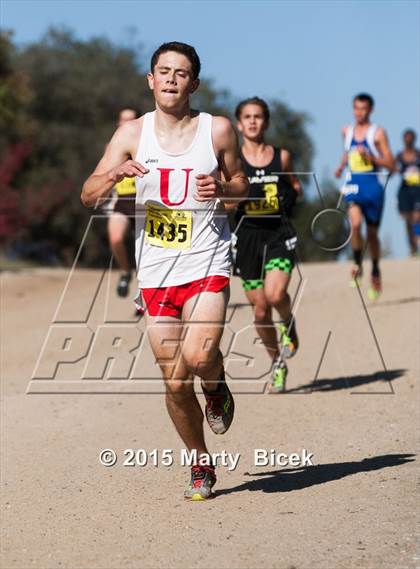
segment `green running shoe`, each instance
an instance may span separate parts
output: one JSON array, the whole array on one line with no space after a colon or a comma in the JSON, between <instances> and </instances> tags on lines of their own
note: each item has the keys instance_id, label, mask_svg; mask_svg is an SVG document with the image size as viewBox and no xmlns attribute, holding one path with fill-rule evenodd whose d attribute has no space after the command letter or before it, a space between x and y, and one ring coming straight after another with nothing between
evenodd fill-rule
<instances>
[{"instance_id":1,"label":"green running shoe","mask_svg":"<svg viewBox=\"0 0 420 569\"><path fill-rule=\"evenodd\" d=\"M272 382L270 388L270 393L281 393L285 392L286 388L286 380L288 373L288 369L286 363L279 357L274 364L272 378Z\"/></svg>"},{"instance_id":2,"label":"green running shoe","mask_svg":"<svg viewBox=\"0 0 420 569\"><path fill-rule=\"evenodd\" d=\"M280 335L281 353L282 357L288 359L294 356L298 349L299 345L299 341L296 330L295 324L295 320L293 317L289 323L283 322L285 321L280 322L278 326Z\"/></svg>"},{"instance_id":3,"label":"green running shoe","mask_svg":"<svg viewBox=\"0 0 420 569\"><path fill-rule=\"evenodd\" d=\"M371 301L375 301L378 300L379 296L381 295L382 289L381 277L379 275L377 276L372 276L371 279L371 285L369 289L368 290L368 297Z\"/></svg>"},{"instance_id":4,"label":"green running shoe","mask_svg":"<svg viewBox=\"0 0 420 569\"><path fill-rule=\"evenodd\" d=\"M361 265L354 265L351 270L351 279L348 285L352 288L357 288L361 286L363 273L363 269Z\"/></svg>"}]
</instances>

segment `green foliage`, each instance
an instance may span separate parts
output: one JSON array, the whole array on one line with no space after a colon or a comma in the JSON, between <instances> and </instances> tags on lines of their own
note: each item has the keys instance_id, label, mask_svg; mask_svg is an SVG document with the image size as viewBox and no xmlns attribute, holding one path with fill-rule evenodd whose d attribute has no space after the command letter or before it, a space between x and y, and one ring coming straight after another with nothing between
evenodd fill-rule
<instances>
[{"instance_id":1,"label":"green foliage","mask_svg":"<svg viewBox=\"0 0 420 569\"><path fill-rule=\"evenodd\" d=\"M28 119L25 113L25 106L29 101L30 95L25 76L17 71L14 65L14 60L16 53L12 41L11 34L6 32L0 32L0 145L0 149L4 152L8 143L16 142L21 136L23 132L27 132L27 127L26 123Z\"/></svg>"},{"instance_id":2,"label":"green foliage","mask_svg":"<svg viewBox=\"0 0 420 569\"><path fill-rule=\"evenodd\" d=\"M315 199L309 200L305 200L297 205L295 209L292 221L297 230L298 238L298 248L299 260L303 262L312 261L331 261L337 258L341 251L329 251L322 248L318 245L317 241L329 248L337 247L345 242L348 235L348 226L343 216L337 214L322 216L316 226L320 235L315 235L317 242L312 234L312 221L318 213L325 209L329 209L336 210L339 199L339 192L331 181L325 180L321 183L322 201L319 195Z\"/></svg>"},{"instance_id":3,"label":"green foliage","mask_svg":"<svg viewBox=\"0 0 420 569\"><path fill-rule=\"evenodd\" d=\"M104 39L96 38L83 42L75 39L70 31L51 29L40 42L29 46L20 53L17 59L17 66L29 77L29 86L36 95L32 100L27 111L39 121L37 146L39 161L51 163L60 168L60 178L73 179L80 187L80 182L94 166L113 130L119 110L126 106L134 107L141 113L152 108L152 100L144 77L139 71L136 61L136 54L128 49L117 47Z\"/></svg>"},{"instance_id":4,"label":"green foliage","mask_svg":"<svg viewBox=\"0 0 420 569\"><path fill-rule=\"evenodd\" d=\"M311 170L311 165L314 152L313 144L306 130L309 120L309 116L305 113L295 111L280 101L270 101L270 126L267 135L267 140L279 147L289 150L293 158L293 163L295 171L307 172Z\"/></svg>"},{"instance_id":5,"label":"green foliage","mask_svg":"<svg viewBox=\"0 0 420 569\"><path fill-rule=\"evenodd\" d=\"M205 111L214 115L219 115L226 116L232 119L233 117L233 111L235 103L233 98L229 91L225 89L219 90L214 87L214 81L207 79L202 79L199 88L192 98L192 107L196 109Z\"/></svg>"},{"instance_id":6,"label":"green foliage","mask_svg":"<svg viewBox=\"0 0 420 569\"><path fill-rule=\"evenodd\" d=\"M11 141L14 128L18 132L20 140L25 140L31 146L31 152L14 176L10 184L14 190L19 190L20 216L28 221L24 238L30 241L47 240L53 248L64 252L60 261L69 260L76 252L91 214L80 204L80 192L83 182L95 166L115 128L116 119L121 108L127 106L133 107L142 113L152 108L152 99L143 73L138 69L137 54L132 50L116 46L101 38L95 38L84 42L77 40L69 30L51 29L42 40L17 51L12 46L10 36L2 38L1 49L7 54L5 72L13 70L12 78L1 85L0 94L4 92L9 83L15 84L20 77L32 96L19 96L7 106L8 114L2 122L9 121L5 126ZM92 250L86 251L83 261L87 264L104 263L109 257L109 248L103 231ZM26 121L19 128L18 113L24 102ZM30 121L32 128L24 128ZM4 95L2 99L10 100Z\"/></svg>"},{"instance_id":7,"label":"green foliage","mask_svg":"<svg viewBox=\"0 0 420 569\"><path fill-rule=\"evenodd\" d=\"M3 32L0 39L0 147L2 154L0 164L0 185L6 222L0 226L0 240L9 244L14 241L45 247L57 252L60 263L69 263L76 253L92 213L80 204L80 192L83 182L95 166L115 128L116 119L121 108L129 106L142 113L153 109L153 100L145 78L149 66L138 47L116 45L103 38L93 38L83 42L67 29L52 28L41 40L19 49L14 46L11 35ZM292 151L296 170L310 170L314 147L306 131L309 117L290 108L281 101L270 101L272 116L269 140ZM215 114L232 117L237 101L227 89L217 89L211 80L203 79L199 89L193 98L193 107ZM311 219L320 204L306 201L298 207L295 220L300 236L300 250L303 260L329 258L313 242L309 233ZM104 224L95 223L90 240L91 246L87 248L81 261L87 266L108 265L110 255Z\"/></svg>"}]
</instances>

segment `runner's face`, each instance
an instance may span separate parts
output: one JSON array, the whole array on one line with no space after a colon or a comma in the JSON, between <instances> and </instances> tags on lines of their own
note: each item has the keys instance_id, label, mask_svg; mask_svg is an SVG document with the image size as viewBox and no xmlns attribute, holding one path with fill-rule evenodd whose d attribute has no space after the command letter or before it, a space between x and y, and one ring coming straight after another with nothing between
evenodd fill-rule
<instances>
[{"instance_id":1,"label":"runner's face","mask_svg":"<svg viewBox=\"0 0 420 569\"><path fill-rule=\"evenodd\" d=\"M353 104L353 111L356 123L361 124L368 122L370 115L372 110L368 102L366 101L355 100Z\"/></svg>"},{"instance_id":2,"label":"runner's face","mask_svg":"<svg viewBox=\"0 0 420 569\"><path fill-rule=\"evenodd\" d=\"M191 63L187 57L182 54L170 51L160 55L152 73L148 74L149 87L153 91L156 102L160 108L170 110L181 108L187 103L190 96L197 88L199 84L199 79L193 79Z\"/></svg>"},{"instance_id":3,"label":"runner's face","mask_svg":"<svg viewBox=\"0 0 420 569\"><path fill-rule=\"evenodd\" d=\"M262 108L256 104L248 104L243 107L240 115L240 119L237 124L238 129L242 134L246 138L253 141L262 141L267 126Z\"/></svg>"},{"instance_id":4,"label":"runner's face","mask_svg":"<svg viewBox=\"0 0 420 569\"><path fill-rule=\"evenodd\" d=\"M119 118L118 127L122 126L125 122L127 122L136 118L136 114L134 110L130 109L125 109L120 113Z\"/></svg>"},{"instance_id":5,"label":"runner's face","mask_svg":"<svg viewBox=\"0 0 420 569\"><path fill-rule=\"evenodd\" d=\"M403 138L405 146L408 148L412 148L413 147L415 142L415 138L412 133L406 133Z\"/></svg>"}]
</instances>

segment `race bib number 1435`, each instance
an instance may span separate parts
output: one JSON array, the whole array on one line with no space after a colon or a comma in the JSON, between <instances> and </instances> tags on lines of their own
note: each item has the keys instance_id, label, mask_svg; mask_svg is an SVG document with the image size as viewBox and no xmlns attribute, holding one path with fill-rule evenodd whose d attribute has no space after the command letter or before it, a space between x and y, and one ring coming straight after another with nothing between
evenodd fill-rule
<instances>
[{"instance_id":1,"label":"race bib number 1435","mask_svg":"<svg viewBox=\"0 0 420 569\"><path fill-rule=\"evenodd\" d=\"M182 249L188 249L191 247L192 225L192 212L185 210L174 210L157 206L147 205L145 232L146 240L150 245L167 248Z\"/></svg>"}]
</instances>

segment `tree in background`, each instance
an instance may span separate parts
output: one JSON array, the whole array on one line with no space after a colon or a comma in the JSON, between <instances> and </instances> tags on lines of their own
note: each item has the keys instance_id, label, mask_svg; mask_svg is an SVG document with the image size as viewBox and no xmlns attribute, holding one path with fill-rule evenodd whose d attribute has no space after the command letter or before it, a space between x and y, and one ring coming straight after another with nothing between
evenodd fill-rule
<instances>
[{"instance_id":1,"label":"tree in background","mask_svg":"<svg viewBox=\"0 0 420 569\"><path fill-rule=\"evenodd\" d=\"M68 30L51 29L40 42L32 44L18 52L14 60L18 71L26 76L33 95L27 107L27 112L37 123L36 135L33 140L33 149L28 166L19 178L19 187L30 188L31 200L27 205L32 211L30 226L33 239L39 240L43 234L64 254L62 260L70 261L77 250L91 214L80 205L80 190L84 180L94 167L113 131L121 107L130 106L142 112L151 107L151 98L144 78L139 72L136 53L132 50L116 46L104 39L96 38L86 41L80 41ZM88 265L102 264L109 255L104 223L95 225L89 235L89 247L84 249L82 261ZM45 208L39 207L39 196ZM60 196L61 200L55 200L52 196ZM48 191L51 198L44 199Z\"/></svg>"},{"instance_id":2,"label":"tree in background","mask_svg":"<svg viewBox=\"0 0 420 569\"><path fill-rule=\"evenodd\" d=\"M314 145L307 131L307 126L311 119L307 113L295 111L284 103L273 99L270 103L270 127L267 133L267 142L288 150L292 155L294 168L303 186L304 194L304 199L296 204L292 220L296 228L298 236L298 253L301 261L323 261L334 260L339 252L327 251L319 247L312 237L311 224L315 215L324 208L335 208L337 204L339 195L335 186L330 180L323 180L320 188L316 189L311 167L314 153ZM339 216L328 219L328 226L325 231L336 236L338 243L342 243L344 239L345 229L339 222ZM312 197L307 196L310 188L315 192ZM322 194L322 202L319 195L318 189Z\"/></svg>"},{"instance_id":3,"label":"tree in background","mask_svg":"<svg viewBox=\"0 0 420 569\"><path fill-rule=\"evenodd\" d=\"M15 178L22 169L30 150L28 139L32 124L30 119L26 112L26 107L30 99L30 93L25 76L17 71L14 65L14 60L16 52L11 40L11 34L1 32L0 37L0 186L1 197L0 206L0 244L7 244L11 236L15 235L24 227L25 222L20 213L19 194L15 189Z\"/></svg>"},{"instance_id":4,"label":"tree in background","mask_svg":"<svg viewBox=\"0 0 420 569\"><path fill-rule=\"evenodd\" d=\"M10 35L2 33L0 47L1 62L0 69L0 123L2 134L0 141L3 159L0 163L0 185L9 192L9 221L14 215L15 223L0 226L0 237L3 226L3 241L17 240L22 245L18 251L25 255L25 247L32 251L42 244L49 252L41 257L44 261L70 264L81 242L92 213L80 204L80 190L83 182L95 166L115 128L116 119L121 108L129 106L142 113L153 109L153 100L145 78L149 63L136 48L118 46L103 38L94 38L84 41L76 38L70 30L51 28L41 40L19 49L15 48ZM280 101L271 101L272 123L269 135L275 144L284 146L292 152L297 170L310 170L313 153L313 145L307 132L308 115L293 110ZM236 101L228 90L215 88L213 81L204 79L193 101L194 106L208 112L232 116ZM308 236L310 225L307 220L320 208L319 200L312 202L307 199L298 207L295 222L300 238L302 260L335 258L335 254L328 254L317 248ZM94 223L89 233L89 247L84 247L81 262L87 266L105 266L109 261L109 251L104 223Z\"/></svg>"}]
</instances>

